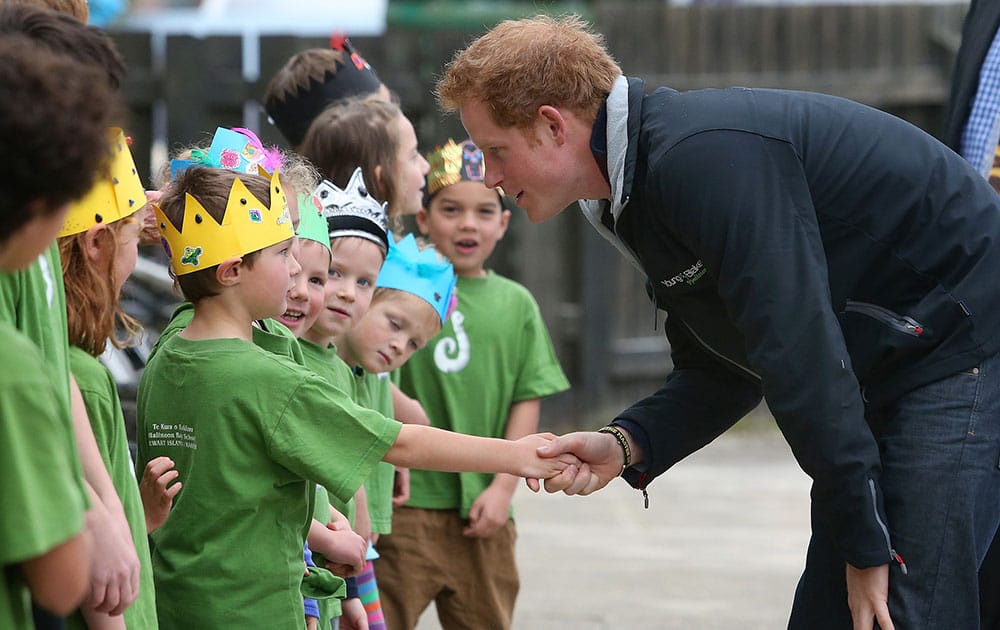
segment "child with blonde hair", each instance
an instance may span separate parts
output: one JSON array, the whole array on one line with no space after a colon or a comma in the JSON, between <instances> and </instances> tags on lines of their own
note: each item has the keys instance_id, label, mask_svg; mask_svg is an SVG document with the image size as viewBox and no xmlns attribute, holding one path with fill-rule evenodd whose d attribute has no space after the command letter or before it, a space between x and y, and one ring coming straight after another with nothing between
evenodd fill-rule
<instances>
[{"instance_id":1,"label":"child with blonde hair","mask_svg":"<svg viewBox=\"0 0 1000 630\"><path fill-rule=\"evenodd\" d=\"M458 275L458 300L440 335L423 349L416 352L400 372L399 387L424 405L433 426L461 433L511 439L537 432L541 398L567 389L569 385L558 362L536 302L526 288L487 269L486 262L505 233L510 216L499 193L484 184L483 154L472 141L449 142L429 155L428 201L416 218L421 232L452 262ZM442 626L509 628L519 584L515 554L516 531L511 503L518 481L505 474L447 473L411 470L409 502L394 511L394 526L405 533L380 538L380 591L388 627L397 630L413 629L422 611L434 600Z\"/></svg>"},{"instance_id":2,"label":"child with blonde hair","mask_svg":"<svg viewBox=\"0 0 1000 630\"><path fill-rule=\"evenodd\" d=\"M302 549L313 512L313 483L319 483L343 501L349 499L380 458L404 466L498 471L527 476L534 489L538 479L558 475L573 459L543 460L535 453L551 436L530 436L516 442L469 437L397 422L352 403L349 395L295 362L253 344L253 321L285 313L292 277L302 269L289 253L294 235L279 179L197 166L180 175L161 200L156 214L180 288L195 305L192 323L165 342L146 367L139 390L139 463L164 455L175 461L185 483L165 524L150 536L161 628L236 627L304 628L300 588L303 572Z\"/></svg>"}]
</instances>

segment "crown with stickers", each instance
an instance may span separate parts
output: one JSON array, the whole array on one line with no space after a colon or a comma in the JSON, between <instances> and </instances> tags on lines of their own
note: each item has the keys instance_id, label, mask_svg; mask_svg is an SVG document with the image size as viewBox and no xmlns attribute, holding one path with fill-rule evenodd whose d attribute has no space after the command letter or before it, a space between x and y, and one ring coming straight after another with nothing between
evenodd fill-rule
<instances>
[{"instance_id":1,"label":"crown with stickers","mask_svg":"<svg viewBox=\"0 0 1000 630\"><path fill-rule=\"evenodd\" d=\"M425 196L428 201L436 193L443 188L464 181L485 182L485 167L482 150L470 140L465 140L460 143L455 143L453 139L449 139L445 144L437 147L426 156L429 166Z\"/></svg>"},{"instance_id":2,"label":"crown with stickers","mask_svg":"<svg viewBox=\"0 0 1000 630\"><path fill-rule=\"evenodd\" d=\"M96 180L89 192L81 199L71 204L58 237L65 237L85 231L97 224L109 224L130 216L146 204L145 191L136 169L132 155L122 129L118 128L108 128L108 136L111 149L109 175Z\"/></svg>"},{"instance_id":3,"label":"crown with stickers","mask_svg":"<svg viewBox=\"0 0 1000 630\"><path fill-rule=\"evenodd\" d=\"M377 244L385 251L389 249L388 222L385 203L380 203L368 192L361 169L357 167L344 189L340 188L328 180L323 180L312 193L322 208L322 214L326 217L330 239L351 236L367 239Z\"/></svg>"},{"instance_id":4,"label":"crown with stickers","mask_svg":"<svg viewBox=\"0 0 1000 630\"><path fill-rule=\"evenodd\" d=\"M385 261L376 282L376 286L403 291L413 294L429 303L436 311L443 325L450 311L457 280L453 266L431 246L421 250L413 235L409 234L398 242L389 239L391 244Z\"/></svg>"},{"instance_id":5,"label":"crown with stickers","mask_svg":"<svg viewBox=\"0 0 1000 630\"><path fill-rule=\"evenodd\" d=\"M253 131L243 128L228 129L223 127L217 127L208 151L201 149L194 149L188 158L170 160L170 176L172 180L192 166L203 166L233 170L237 172L257 174L268 177L282 165L283 156L279 149L265 147Z\"/></svg>"},{"instance_id":6,"label":"crown with stickers","mask_svg":"<svg viewBox=\"0 0 1000 630\"><path fill-rule=\"evenodd\" d=\"M270 177L270 202L267 206L255 197L237 175L234 180L227 199L227 205L221 222L217 222L195 197L186 192L184 214L180 228L174 225L158 207L154 206L160 232L175 275L182 275L215 266L228 259L254 252L291 238L294 234L285 196L279 181L279 171L275 170Z\"/></svg>"}]
</instances>

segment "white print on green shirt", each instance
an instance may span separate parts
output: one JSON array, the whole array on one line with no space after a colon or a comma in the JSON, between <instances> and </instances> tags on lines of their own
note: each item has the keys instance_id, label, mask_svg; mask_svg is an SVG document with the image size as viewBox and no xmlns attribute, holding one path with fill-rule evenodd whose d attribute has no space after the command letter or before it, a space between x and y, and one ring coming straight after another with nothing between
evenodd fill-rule
<instances>
[{"instance_id":1,"label":"white print on green shirt","mask_svg":"<svg viewBox=\"0 0 1000 630\"><path fill-rule=\"evenodd\" d=\"M182 447L197 450L197 445L196 436L192 427L184 424L160 424L154 423L147 435L150 447Z\"/></svg>"},{"instance_id":2,"label":"white print on green shirt","mask_svg":"<svg viewBox=\"0 0 1000 630\"><path fill-rule=\"evenodd\" d=\"M448 373L461 371L468 364L470 357L470 347L469 340L462 325L464 321L464 315L456 309L449 318L455 334L455 338L444 337L436 344L434 352L434 361L441 372Z\"/></svg>"}]
</instances>

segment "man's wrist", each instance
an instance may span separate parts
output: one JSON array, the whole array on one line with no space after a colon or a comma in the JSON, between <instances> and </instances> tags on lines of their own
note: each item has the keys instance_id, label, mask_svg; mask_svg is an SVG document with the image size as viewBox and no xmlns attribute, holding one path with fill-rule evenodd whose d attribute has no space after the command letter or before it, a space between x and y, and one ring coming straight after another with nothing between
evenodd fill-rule
<instances>
[{"instance_id":1,"label":"man's wrist","mask_svg":"<svg viewBox=\"0 0 1000 630\"><path fill-rule=\"evenodd\" d=\"M629 442L629 438L626 432L618 426L612 425L608 425L598 429L598 433L604 433L610 435L616 442L622 454L622 462L619 477L628 467L632 465L632 446Z\"/></svg>"}]
</instances>

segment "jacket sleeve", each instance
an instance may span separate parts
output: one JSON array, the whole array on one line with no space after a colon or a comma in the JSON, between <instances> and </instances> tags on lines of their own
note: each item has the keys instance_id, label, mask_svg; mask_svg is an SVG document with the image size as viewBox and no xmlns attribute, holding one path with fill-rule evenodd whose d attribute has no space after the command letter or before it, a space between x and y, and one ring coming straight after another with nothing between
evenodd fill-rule
<instances>
[{"instance_id":1,"label":"jacket sleeve","mask_svg":"<svg viewBox=\"0 0 1000 630\"><path fill-rule=\"evenodd\" d=\"M727 430L761 401L761 391L757 384L725 367L701 350L667 312L666 330L674 366L663 387L653 394L637 402L616 417L614 422L628 429L644 450L644 464L625 472L625 478L633 487L642 488L677 462L706 445Z\"/></svg>"},{"instance_id":2,"label":"jacket sleeve","mask_svg":"<svg viewBox=\"0 0 1000 630\"><path fill-rule=\"evenodd\" d=\"M891 561L891 546L879 495L880 460L877 445L865 420L860 390L831 301L824 247L812 198L799 157L788 143L741 131L715 130L692 136L660 155L650 177L659 213L649 219L677 232L713 273L729 318L744 337L750 368L759 375L765 399L801 468L814 480L811 495L821 528L825 526L844 560L861 569Z\"/></svg>"}]
</instances>

